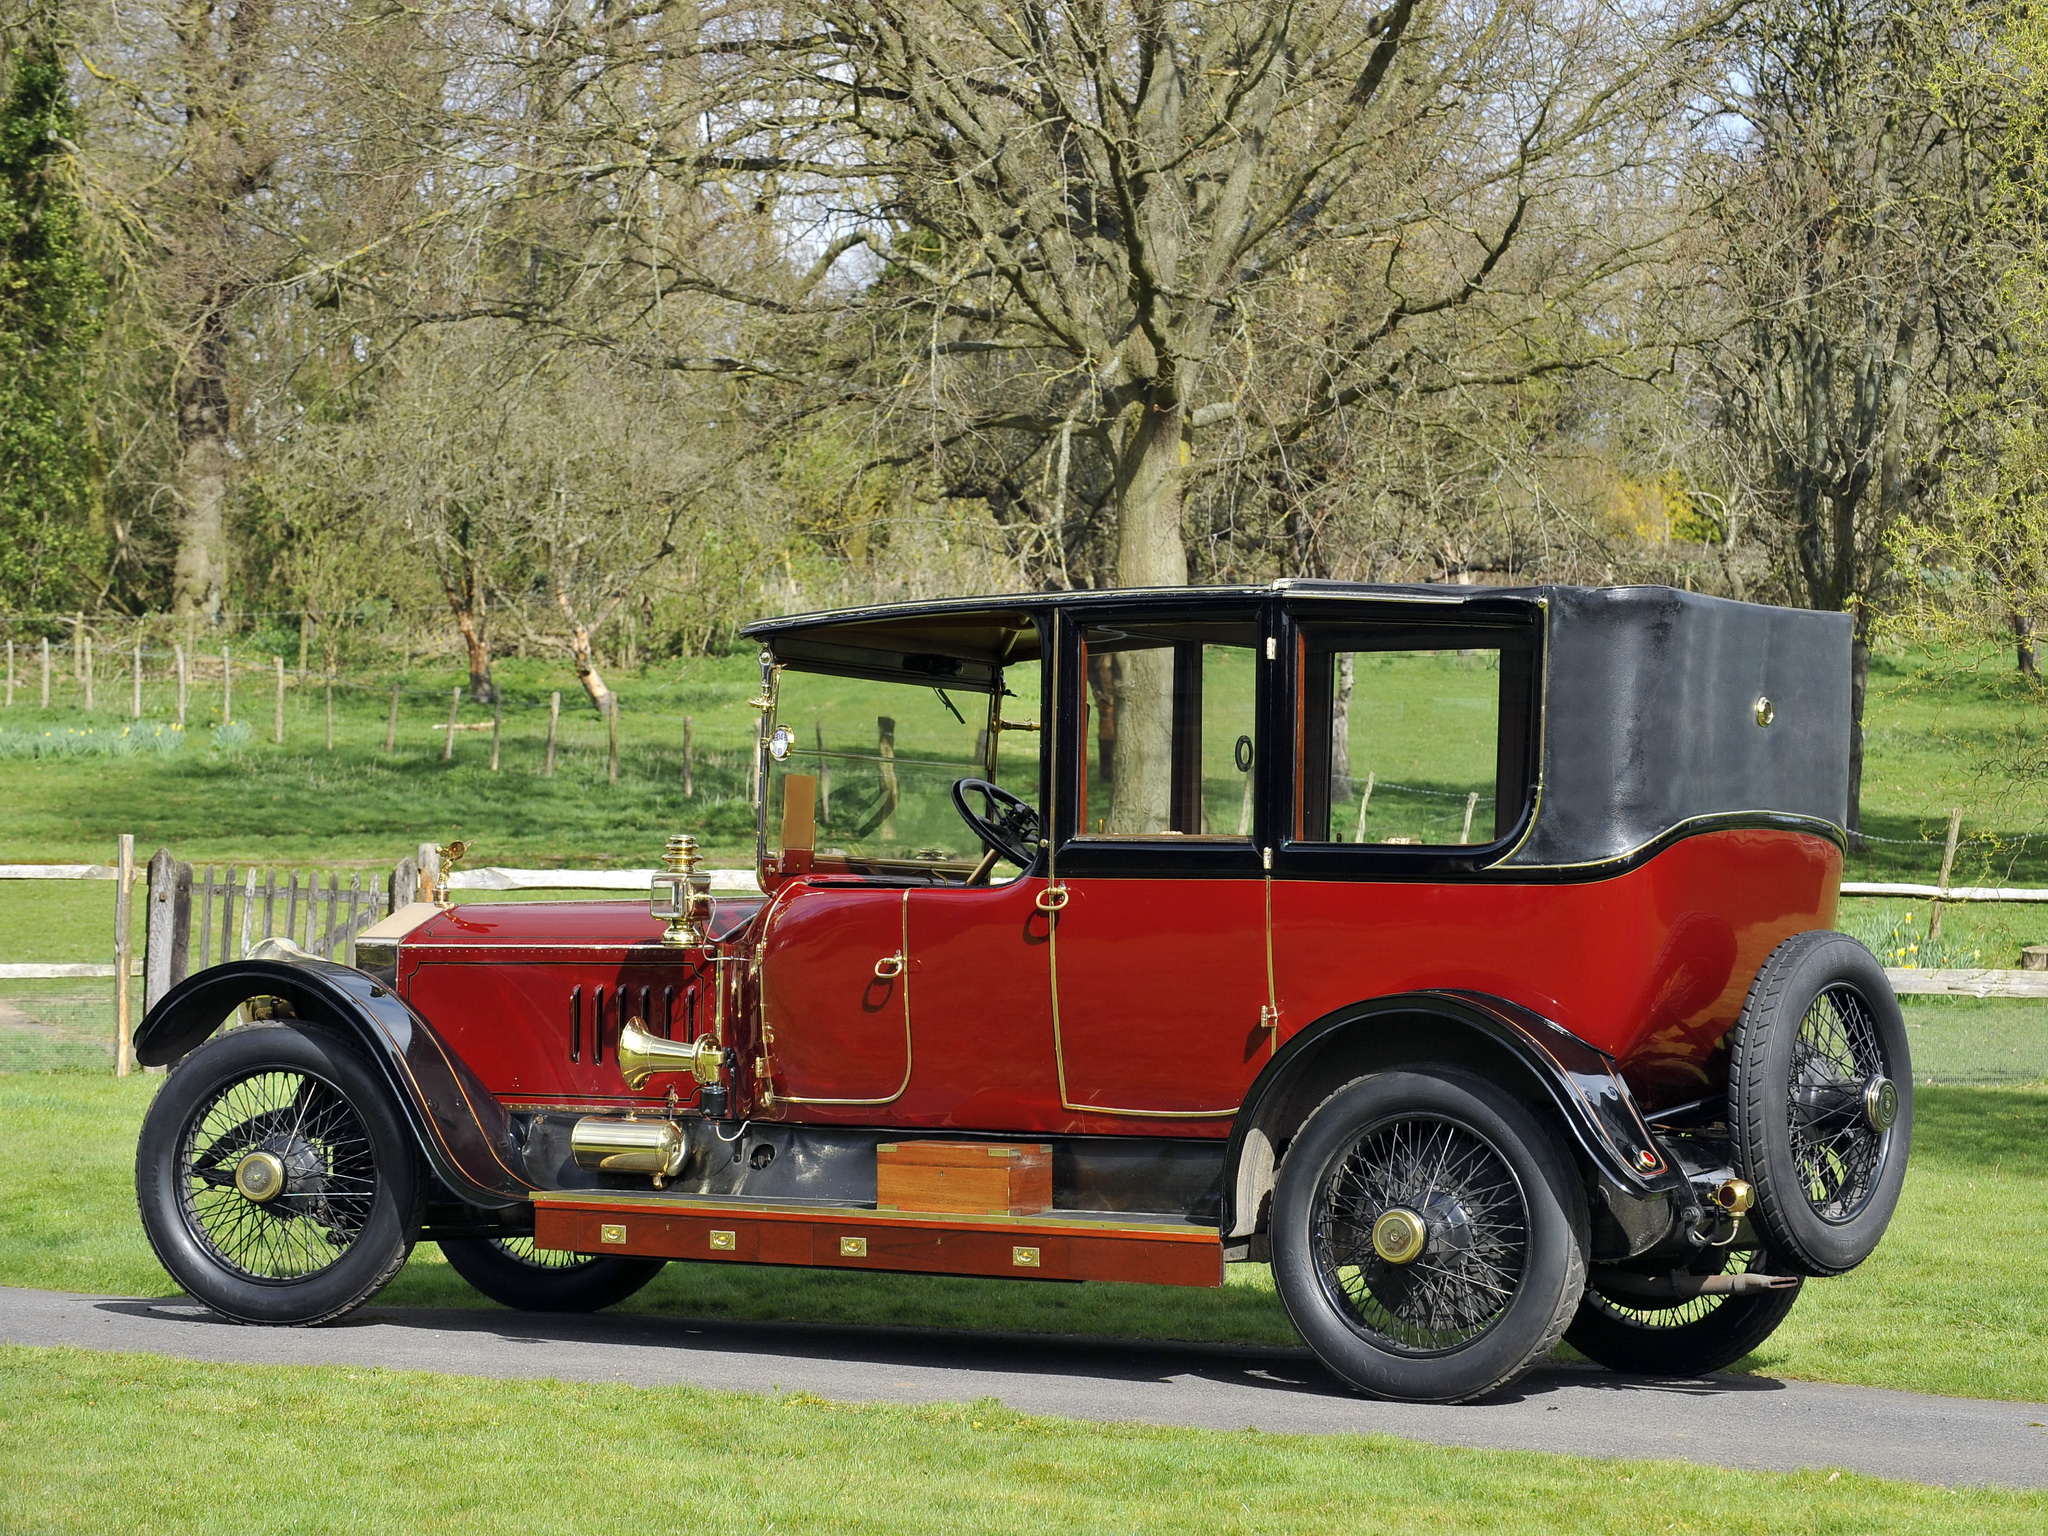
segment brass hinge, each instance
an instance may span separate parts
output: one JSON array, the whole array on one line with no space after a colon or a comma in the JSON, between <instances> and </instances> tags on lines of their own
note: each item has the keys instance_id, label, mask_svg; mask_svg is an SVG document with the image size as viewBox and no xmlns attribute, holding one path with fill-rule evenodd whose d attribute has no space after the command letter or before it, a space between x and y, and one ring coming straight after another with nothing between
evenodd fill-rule
<instances>
[{"instance_id":1,"label":"brass hinge","mask_svg":"<svg viewBox=\"0 0 2048 1536\"><path fill-rule=\"evenodd\" d=\"M1267 1030L1277 1029L1280 1017L1279 1010L1275 1007L1267 1005L1261 1005L1260 1016L1259 1028Z\"/></svg>"}]
</instances>

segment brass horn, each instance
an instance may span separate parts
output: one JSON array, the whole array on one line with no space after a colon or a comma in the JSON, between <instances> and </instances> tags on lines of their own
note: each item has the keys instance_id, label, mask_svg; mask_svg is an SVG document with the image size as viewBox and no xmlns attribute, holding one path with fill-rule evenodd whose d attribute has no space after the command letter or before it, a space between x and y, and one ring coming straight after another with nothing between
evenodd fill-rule
<instances>
[{"instance_id":1,"label":"brass horn","mask_svg":"<svg viewBox=\"0 0 2048 1536\"><path fill-rule=\"evenodd\" d=\"M708 1036L689 1043L668 1040L650 1034L638 1019L626 1022L617 1039L616 1060L627 1085L638 1090L653 1076L666 1073L690 1073L699 1084L710 1086L718 1084L724 1063L724 1050Z\"/></svg>"}]
</instances>

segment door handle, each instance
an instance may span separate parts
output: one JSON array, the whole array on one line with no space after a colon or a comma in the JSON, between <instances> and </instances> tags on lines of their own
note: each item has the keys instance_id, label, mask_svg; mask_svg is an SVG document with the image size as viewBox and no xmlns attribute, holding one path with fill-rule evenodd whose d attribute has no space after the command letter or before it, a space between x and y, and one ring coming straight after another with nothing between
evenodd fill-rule
<instances>
[{"instance_id":1,"label":"door handle","mask_svg":"<svg viewBox=\"0 0 2048 1536\"><path fill-rule=\"evenodd\" d=\"M873 974L877 979L890 980L902 975L906 958L900 953L884 957L876 961Z\"/></svg>"},{"instance_id":2,"label":"door handle","mask_svg":"<svg viewBox=\"0 0 2048 1536\"><path fill-rule=\"evenodd\" d=\"M1059 911L1067 905L1070 898L1070 891L1063 885L1049 885L1038 892L1034 899L1036 909L1050 913Z\"/></svg>"}]
</instances>

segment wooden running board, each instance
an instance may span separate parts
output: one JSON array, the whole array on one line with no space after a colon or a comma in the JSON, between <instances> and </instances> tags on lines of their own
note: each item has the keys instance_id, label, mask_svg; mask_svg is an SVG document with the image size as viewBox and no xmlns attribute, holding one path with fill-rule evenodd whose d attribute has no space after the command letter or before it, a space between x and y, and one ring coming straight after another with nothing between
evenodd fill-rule
<instances>
[{"instance_id":1,"label":"wooden running board","mask_svg":"<svg viewBox=\"0 0 2048 1536\"><path fill-rule=\"evenodd\" d=\"M1211 1287L1223 1284L1223 1248L1216 1229L1160 1223L1123 1223L1095 1217L1011 1217L769 1205L666 1197L638 1198L613 1192L553 1192L534 1195L537 1246L583 1253L994 1277L1113 1281Z\"/></svg>"}]
</instances>

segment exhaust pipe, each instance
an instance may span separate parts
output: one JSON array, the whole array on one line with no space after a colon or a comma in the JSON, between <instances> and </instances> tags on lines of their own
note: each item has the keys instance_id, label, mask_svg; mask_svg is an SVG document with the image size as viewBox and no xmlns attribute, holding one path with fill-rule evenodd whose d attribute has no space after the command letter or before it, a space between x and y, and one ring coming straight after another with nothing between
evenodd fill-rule
<instances>
[{"instance_id":1,"label":"exhaust pipe","mask_svg":"<svg viewBox=\"0 0 2048 1536\"><path fill-rule=\"evenodd\" d=\"M1650 1275L1612 1269L1598 1274L1592 1285L1600 1294L1623 1304L1636 1300L1664 1302L1689 1300L1704 1296L1736 1296L1796 1288L1801 1284L1801 1277L1770 1275L1749 1272L1711 1275L1670 1274Z\"/></svg>"},{"instance_id":2,"label":"exhaust pipe","mask_svg":"<svg viewBox=\"0 0 2048 1536\"><path fill-rule=\"evenodd\" d=\"M689 1151L686 1129L674 1121L626 1119L589 1115L576 1121L570 1137L573 1160L579 1168L599 1173L652 1175L654 1187L660 1189L682 1169Z\"/></svg>"}]
</instances>

